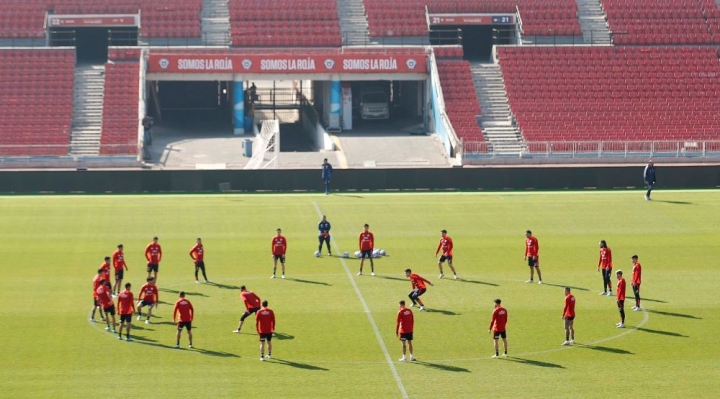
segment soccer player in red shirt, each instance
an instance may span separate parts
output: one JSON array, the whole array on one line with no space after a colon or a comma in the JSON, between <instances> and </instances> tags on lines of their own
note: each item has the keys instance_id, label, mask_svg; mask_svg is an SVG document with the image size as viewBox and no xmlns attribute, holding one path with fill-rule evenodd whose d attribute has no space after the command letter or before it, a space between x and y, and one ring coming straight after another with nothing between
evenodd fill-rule
<instances>
[{"instance_id":1,"label":"soccer player in red shirt","mask_svg":"<svg viewBox=\"0 0 720 399\"><path fill-rule=\"evenodd\" d=\"M641 299L640 298L640 293L641 277L642 269L641 265L638 261L638 255L633 255L631 259L633 264L632 273L632 278L631 285L634 293L636 305L631 309L634 311L638 311L642 310L640 306Z\"/></svg>"},{"instance_id":2,"label":"soccer player in red shirt","mask_svg":"<svg viewBox=\"0 0 720 399\"><path fill-rule=\"evenodd\" d=\"M122 286L122 281L124 277L124 271L129 270L124 259L123 246L122 244L119 244L116 251L112 255L112 264L114 269L115 275L115 282L113 288L113 292L118 294L114 296L120 295L120 290Z\"/></svg>"},{"instance_id":3,"label":"soccer player in red shirt","mask_svg":"<svg viewBox=\"0 0 720 399\"><path fill-rule=\"evenodd\" d=\"M245 319L254 313L260 310L261 302L260 298L254 293L246 289L244 285L240 287L241 292L240 296L246 308L246 310L241 317L237 329L232 332L236 333L240 333Z\"/></svg>"},{"instance_id":4,"label":"soccer player in red shirt","mask_svg":"<svg viewBox=\"0 0 720 399\"><path fill-rule=\"evenodd\" d=\"M618 328L626 328L624 323L625 319L624 303L626 296L626 282L623 276L622 270L617 270L616 274L618 281L616 289L616 296L618 309L621 317L621 321L615 325Z\"/></svg>"},{"instance_id":5,"label":"soccer player in red shirt","mask_svg":"<svg viewBox=\"0 0 720 399\"><path fill-rule=\"evenodd\" d=\"M137 320L140 321L142 317L142 307L148 306L148 313L144 324L150 324L150 318L151 318L153 309L159 305L159 290L155 283L155 279L152 277L147 277L146 282L141 288L138 297L138 306L137 310L138 314Z\"/></svg>"},{"instance_id":6,"label":"soccer player in red shirt","mask_svg":"<svg viewBox=\"0 0 720 399\"><path fill-rule=\"evenodd\" d=\"M363 267L365 258L369 259L371 267L371 275L375 277L374 268L374 264L372 254L374 247L374 237L373 233L369 231L369 225L364 223L364 230L360 233L359 238L359 247L361 254L360 268L358 276L362 276Z\"/></svg>"},{"instance_id":7,"label":"soccer player in red shirt","mask_svg":"<svg viewBox=\"0 0 720 399\"><path fill-rule=\"evenodd\" d=\"M441 238L438 245L435 255L436 257L442 248L442 253L438 261L438 265L440 272L439 278L442 279L444 276L442 264L447 260L448 264L452 271L454 275L454 279L457 279L458 277L453 265L453 243L452 238L447 235L447 230L442 229L441 234Z\"/></svg>"},{"instance_id":8,"label":"soccer player in red shirt","mask_svg":"<svg viewBox=\"0 0 720 399\"><path fill-rule=\"evenodd\" d=\"M599 244L600 250L598 263L597 268L599 273L602 269L603 285L603 291L600 295L612 296L612 287L611 274L613 266L612 261L612 254L611 250L607 245L605 240L601 240Z\"/></svg>"},{"instance_id":9,"label":"soccer player in red shirt","mask_svg":"<svg viewBox=\"0 0 720 399\"><path fill-rule=\"evenodd\" d=\"M110 269L111 271L111 262L110 264L111 258L107 256L104 258L104 262L100 265L100 269L102 269L103 279L104 277L105 283L110 289L112 287L111 280ZM111 293L112 295L112 290Z\"/></svg>"},{"instance_id":10,"label":"soccer player in red shirt","mask_svg":"<svg viewBox=\"0 0 720 399\"><path fill-rule=\"evenodd\" d=\"M402 344L403 357L398 360L401 362L407 361L406 354L407 350L406 343L410 353L410 360L415 361L416 359L413 354L413 345L414 317L412 312L409 308L405 307L405 301L401 300L399 303L400 308L397 314L395 332Z\"/></svg>"},{"instance_id":11,"label":"soccer player in red shirt","mask_svg":"<svg viewBox=\"0 0 720 399\"><path fill-rule=\"evenodd\" d=\"M495 308L492 314L492 317L488 332L493 332L495 354L492 358L497 358L499 355L499 350L498 339L502 337L504 349L503 357L507 357L507 342L506 335L507 311L504 307L501 306L501 299L494 299Z\"/></svg>"},{"instance_id":12,"label":"soccer player in red shirt","mask_svg":"<svg viewBox=\"0 0 720 399\"><path fill-rule=\"evenodd\" d=\"M104 321L106 319L103 312L102 307L98 298L97 289L101 285L101 281L105 279L106 277L104 270L102 268L98 268L98 273L93 279L93 308L90 320L92 322L96 322L95 316L95 312L99 309L101 320Z\"/></svg>"},{"instance_id":13,"label":"soccer player in red shirt","mask_svg":"<svg viewBox=\"0 0 720 399\"><path fill-rule=\"evenodd\" d=\"M537 238L533 236L531 231L527 229L526 234L526 242L525 255L524 259L528 261L528 265L530 268L530 279L525 282L530 283L534 283L534 273L537 269L538 279L538 284L542 284L542 280L539 261L539 246Z\"/></svg>"},{"instance_id":14,"label":"soccer player in red shirt","mask_svg":"<svg viewBox=\"0 0 720 399\"><path fill-rule=\"evenodd\" d=\"M131 283L125 283L125 290L118 295L117 305L120 318L120 325L118 331L118 340L122 340L123 327L126 326L126 341L130 342L134 340L130 336L132 316L135 310L134 294L131 291Z\"/></svg>"},{"instance_id":15,"label":"soccer player in red shirt","mask_svg":"<svg viewBox=\"0 0 720 399\"><path fill-rule=\"evenodd\" d=\"M106 331L111 331L116 334L116 330L115 307L112 298L111 292L111 288L106 285L107 282L103 279L98 282L100 283L96 291L98 299L106 315L106 320L107 324ZM110 322L110 318L112 318L112 327Z\"/></svg>"},{"instance_id":16,"label":"soccer player in red shirt","mask_svg":"<svg viewBox=\"0 0 720 399\"><path fill-rule=\"evenodd\" d=\"M154 237L151 243L147 245L145 252L145 256L147 261L147 272L149 278L153 273L153 277L157 282L157 276L159 269L159 264L162 258L162 251L161 247L158 243L158 237Z\"/></svg>"},{"instance_id":17,"label":"soccer player in red shirt","mask_svg":"<svg viewBox=\"0 0 720 399\"><path fill-rule=\"evenodd\" d=\"M565 341L561 344L564 346L574 344L574 329L575 307L576 301L575 297L571 293L570 287L564 287L565 300L565 304L563 312L562 317L564 321L565 331Z\"/></svg>"},{"instance_id":18,"label":"soccer player in red shirt","mask_svg":"<svg viewBox=\"0 0 720 399\"><path fill-rule=\"evenodd\" d=\"M285 258L287 247L287 241L285 237L281 234L282 232L279 227L276 231L276 235L272 237L271 244L271 248L273 260L273 273L270 279L274 279L276 275L276 271L278 260L280 261L282 268L282 273L281 278L285 280L285 266L286 258Z\"/></svg>"},{"instance_id":19,"label":"soccer player in red shirt","mask_svg":"<svg viewBox=\"0 0 720 399\"><path fill-rule=\"evenodd\" d=\"M199 284L198 275L199 271L201 270L206 283L210 283L206 275L204 260L204 249L201 238L197 238L196 243L191 249L189 253L195 264L195 282Z\"/></svg>"},{"instance_id":20,"label":"soccer player in red shirt","mask_svg":"<svg viewBox=\"0 0 720 399\"><path fill-rule=\"evenodd\" d=\"M429 281L416 274L412 273L411 269L406 269L405 274L411 281L412 286L413 290L411 292L408 296L412 302L411 307L415 306L417 302L420 306L419 311L426 310L422 301L419 297L426 292L426 287L425 283L429 283L432 287L433 284Z\"/></svg>"},{"instance_id":21,"label":"soccer player in red shirt","mask_svg":"<svg viewBox=\"0 0 720 399\"><path fill-rule=\"evenodd\" d=\"M173 312L173 321L177 323L176 348L180 348L180 339L183 328L187 329L189 341L189 348L193 348L192 341L192 323L194 316L194 309L190 301L185 298L185 292L181 291L179 294L179 299L176 301Z\"/></svg>"},{"instance_id":22,"label":"soccer player in red shirt","mask_svg":"<svg viewBox=\"0 0 720 399\"><path fill-rule=\"evenodd\" d=\"M262 308L256 313L256 329L259 335L260 343L260 351L261 353L260 360L269 359L271 358L272 346L272 335L275 329L275 316L273 311L268 306L268 301L266 300L262 302ZM268 352L267 356L264 355L265 345L266 341L267 343Z\"/></svg>"}]
</instances>

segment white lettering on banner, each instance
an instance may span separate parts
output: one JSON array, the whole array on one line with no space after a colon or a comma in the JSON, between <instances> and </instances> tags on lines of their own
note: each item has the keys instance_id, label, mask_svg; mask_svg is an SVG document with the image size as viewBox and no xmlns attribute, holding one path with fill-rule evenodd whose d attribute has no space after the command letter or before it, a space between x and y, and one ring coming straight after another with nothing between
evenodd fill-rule
<instances>
[{"instance_id":1,"label":"white lettering on banner","mask_svg":"<svg viewBox=\"0 0 720 399\"><path fill-rule=\"evenodd\" d=\"M178 59L178 70L212 70L233 71L233 66L232 59Z\"/></svg>"},{"instance_id":2,"label":"white lettering on banner","mask_svg":"<svg viewBox=\"0 0 720 399\"><path fill-rule=\"evenodd\" d=\"M347 59L343 60L343 70L398 70L397 60L393 58L388 58L386 59Z\"/></svg>"},{"instance_id":3,"label":"white lettering on banner","mask_svg":"<svg viewBox=\"0 0 720 399\"><path fill-rule=\"evenodd\" d=\"M308 70L312 71L316 69L314 59L310 58L303 59L288 59L268 60L264 59L260 61L260 70Z\"/></svg>"}]
</instances>

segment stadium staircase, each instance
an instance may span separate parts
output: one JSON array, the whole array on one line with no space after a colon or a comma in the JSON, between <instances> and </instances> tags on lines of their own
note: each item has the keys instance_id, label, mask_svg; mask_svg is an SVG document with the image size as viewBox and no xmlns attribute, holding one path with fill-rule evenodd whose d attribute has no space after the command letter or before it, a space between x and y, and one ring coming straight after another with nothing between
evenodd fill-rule
<instances>
[{"instance_id":1,"label":"stadium staircase","mask_svg":"<svg viewBox=\"0 0 720 399\"><path fill-rule=\"evenodd\" d=\"M201 28L203 41L205 45L218 46L228 46L231 44L230 35L230 17L228 4L228 0L204 0L201 15Z\"/></svg>"},{"instance_id":2,"label":"stadium staircase","mask_svg":"<svg viewBox=\"0 0 720 399\"><path fill-rule=\"evenodd\" d=\"M483 114L478 118L478 122L482 128L486 140L492 147L497 154L520 154L523 146L523 141L521 133L513 123L509 103L501 70L498 64L471 62L470 67L476 92Z\"/></svg>"},{"instance_id":3,"label":"stadium staircase","mask_svg":"<svg viewBox=\"0 0 720 399\"><path fill-rule=\"evenodd\" d=\"M73 103L72 126L70 140L70 155L99 155L102 130L105 72L105 66L93 64L76 65L73 94Z\"/></svg>"},{"instance_id":4,"label":"stadium staircase","mask_svg":"<svg viewBox=\"0 0 720 399\"><path fill-rule=\"evenodd\" d=\"M338 13L341 33L343 37L343 45L347 46L358 45L363 45L369 43L368 24L365 7L362 0L337 0L338 4Z\"/></svg>"},{"instance_id":5,"label":"stadium staircase","mask_svg":"<svg viewBox=\"0 0 720 399\"><path fill-rule=\"evenodd\" d=\"M578 16L584 43L588 44L611 45L611 35L602 6L598 0L576 0L578 7Z\"/></svg>"}]
</instances>

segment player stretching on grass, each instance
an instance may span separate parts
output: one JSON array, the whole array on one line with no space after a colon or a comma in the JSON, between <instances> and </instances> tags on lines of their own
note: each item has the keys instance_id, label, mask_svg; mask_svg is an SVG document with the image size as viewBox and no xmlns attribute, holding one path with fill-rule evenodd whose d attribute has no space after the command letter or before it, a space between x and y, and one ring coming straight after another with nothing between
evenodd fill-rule
<instances>
[{"instance_id":1,"label":"player stretching on grass","mask_svg":"<svg viewBox=\"0 0 720 399\"><path fill-rule=\"evenodd\" d=\"M537 238L533 236L531 231L527 229L526 234L526 244L525 255L524 259L528 261L528 265L530 268L530 279L525 282L528 283L534 283L534 273L537 269L538 279L538 284L542 284L542 280L539 261L539 246Z\"/></svg>"},{"instance_id":2,"label":"player stretching on grass","mask_svg":"<svg viewBox=\"0 0 720 399\"><path fill-rule=\"evenodd\" d=\"M372 254L374 247L374 237L373 233L369 231L369 225L364 223L364 230L360 233L359 238L359 247L361 254L360 269L358 275L359 276L363 275L362 274L365 258L369 259L371 267L371 275L375 276L374 268L374 264Z\"/></svg>"},{"instance_id":3,"label":"player stretching on grass","mask_svg":"<svg viewBox=\"0 0 720 399\"><path fill-rule=\"evenodd\" d=\"M616 295L618 310L620 314L621 318L620 322L616 324L616 328L626 328L624 323L625 319L624 303L626 296L626 282L623 276L622 270L617 270L616 274L618 281L616 289Z\"/></svg>"},{"instance_id":4,"label":"player stretching on grass","mask_svg":"<svg viewBox=\"0 0 720 399\"><path fill-rule=\"evenodd\" d=\"M116 330L115 307L112 298L111 291L111 287L107 286L105 280L101 279L98 287L96 291L99 300L104 312L106 316L106 322L107 324L106 331L111 331L116 334ZM112 317L112 325L109 323Z\"/></svg>"},{"instance_id":5,"label":"player stretching on grass","mask_svg":"<svg viewBox=\"0 0 720 399\"><path fill-rule=\"evenodd\" d=\"M147 317L144 324L150 324L150 318L151 318L153 309L159 304L159 292L153 277L147 277L147 283L141 287L138 297L138 305L137 309L138 315L137 320L140 321L142 317L142 307L148 306L148 310Z\"/></svg>"},{"instance_id":6,"label":"player stretching on grass","mask_svg":"<svg viewBox=\"0 0 720 399\"><path fill-rule=\"evenodd\" d=\"M272 335L275 329L275 316L273 311L268 306L268 301L262 301L262 308L256 313L256 330L259 335L261 356L259 360L263 361L271 358L272 346ZM266 357L264 353L266 341L268 351Z\"/></svg>"},{"instance_id":7,"label":"player stretching on grass","mask_svg":"<svg viewBox=\"0 0 720 399\"><path fill-rule=\"evenodd\" d=\"M287 241L285 237L281 234L282 232L279 227L276 231L276 235L272 238L271 243L271 248L273 260L273 273L271 279L275 279L278 260L280 261L282 269L282 273L281 278L285 280L285 256L287 249Z\"/></svg>"},{"instance_id":8,"label":"player stretching on grass","mask_svg":"<svg viewBox=\"0 0 720 399\"><path fill-rule=\"evenodd\" d=\"M194 309L189 300L185 299L185 292L181 291L179 294L179 299L176 301L173 312L173 321L177 323L176 349L180 349L180 339L183 328L187 329L189 341L189 348L193 348L192 341L193 339L191 329L192 331L192 323L194 316Z\"/></svg>"},{"instance_id":9,"label":"player stretching on grass","mask_svg":"<svg viewBox=\"0 0 720 399\"><path fill-rule=\"evenodd\" d=\"M576 301L575 297L571 293L570 287L564 287L565 300L565 304L562 317L564 321L565 331L565 341L561 344L564 346L574 344L574 329L575 307Z\"/></svg>"},{"instance_id":10,"label":"player stretching on grass","mask_svg":"<svg viewBox=\"0 0 720 399\"><path fill-rule=\"evenodd\" d=\"M633 255L631 259L633 264L632 273L632 279L631 283L635 298L636 305L631 309L634 311L638 311L642 310L640 306L641 299L640 298L640 293L641 277L642 269L641 265L638 261L638 255Z\"/></svg>"},{"instance_id":11,"label":"player stretching on grass","mask_svg":"<svg viewBox=\"0 0 720 399\"><path fill-rule=\"evenodd\" d=\"M112 264L114 269L115 275L115 283L113 287L113 293L117 293L118 296L122 287L122 281L124 277L124 271L129 270L124 259L123 246L122 244L119 244L116 251L112 255Z\"/></svg>"},{"instance_id":12,"label":"player stretching on grass","mask_svg":"<svg viewBox=\"0 0 720 399\"><path fill-rule=\"evenodd\" d=\"M246 310L241 317L237 329L232 332L236 333L240 333L245 319L254 313L260 310L261 301L259 297L254 293L246 289L244 285L240 287L241 292L240 296L246 308Z\"/></svg>"},{"instance_id":13,"label":"player stretching on grass","mask_svg":"<svg viewBox=\"0 0 720 399\"><path fill-rule=\"evenodd\" d=\"M162 258L162 251L161 247L158 243L158 237L154 237L151 243L147 245L145 252L145 256L147 261L147 277L151 277L151 272L153 277L157 282L157 275L159 271L159 264Z\"/></svg>"},{"instance_id":14,"label":"player stretching on grass","mask_svg":"<svg viewBox=\"0 0 720 399\"><path fill-rule=\"evenodd\" d=\"M405 307L405 301L401 300L399 303L400 308L397 314L396 325L396 334L399 338L402 344L403 357L398 360L401 362L407 362L406 353L409 346L410 358L411 362L416 360L413 354L413 343L414 317L412 311L408 308Z\"/></svg>"},{"instance_id":15,"label":"player stretching on grass","mask_svg":"<svg viewBox=\"0 0 720 399\"><path fill-rule=\"evenodd\" d=\"M498 339L502 337L504 350L503 357L507 357L507 343L506 334L507 312L505 308L501 306L501 299L494 299L495 308L492 314L492 317L488 332L493 332L495 355L491 357L496 359L499 355L499 348Z\"/></svg>"},{"instance_id":16,"label":"player stretching on grass","mask_svg":"<svg viewBox=\"0 0 720 399\"><path fill-rule=\"evenodd\" d=\"M607 245L605 240L601 240L599 244L600 250L599 259L597 269L599 273L602 269L603 285L603 291L600 295L612 296L612 287L611 274L613 265L612 262L612 254L611 250Z\"/></svg>"},{"instance_id":17,"label":"player stretching on grass","mask_svg":"<svg viewBox=\"0 0 720 399\"><path fill-rule=\"evenodd\" d=\"M405 274L411 281L412 286L413 290L411 292L408 296L412 302L411 307L415 306L417 302L420 306L419 311L424 311L425 309L424 305L422 301L419 297L426 292L426 288L425 283L429 283L432 287L433 284L429 281L416 274L412 273L411 269L406 269Z\"/></svg>"},{"instance_id":18,"label":"player stretching on grass","mask_svg":"<svg viewBox=\"0 0 720 399\"><path fill-rule=\"evenodd\" d=\"M453 242L451 237L447 236L447 230L442 229L441 234L441 238L438 245L435 255L436 257L442 248L442 254L438 261L438 265L440 272L439 279L442 279L444 276L442 264L447 260L448 264L452 271L455 279L459 278L458 277L453 265Z\"/></svg>"},{"instance_id":19,"label":"player stretching on grass","mask_svg":"<svg viewBox=\"0 0 720 399\"><path fill-rule=\"evenodd\" d=\"M206 283L210 283L206 275L204 260L204 249L201 238L197 238L196 243L191 249L189 253L190 257L193 259L195 266L195 282L199 284L198 275L199 271L201 271Z\"/></svg>"},{"instance_id":20,"label":"player stretching on grass","mask_svg":"<svg viewBox=\"0 0 720 399\"><path fill-rule=\"evenodd\" d=\"M131 290L131 283L125 283L125 291L119 294L117 304L120 317L120 323L118 331L118 340L122 340L123 327L126 327L126 341L130 342L134 340L130 336L132 318L135 308L134 296Z\"/></svg>"}]
</instances>

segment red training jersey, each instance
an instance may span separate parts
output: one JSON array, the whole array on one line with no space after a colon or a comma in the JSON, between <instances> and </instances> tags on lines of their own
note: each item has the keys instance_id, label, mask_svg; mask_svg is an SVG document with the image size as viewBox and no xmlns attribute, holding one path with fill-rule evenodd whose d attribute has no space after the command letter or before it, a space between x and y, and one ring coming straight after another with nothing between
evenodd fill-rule
<instances>
[{"instance_id":1,"label":"red training jersey","mask_svg":"<svg viewBox=\"0 0 720 399\"><path fill-rule=\"evenodd\" d=\"M256 329L259 334L269 334L275 331L275 317L274 313L270 308L264 307L256 313Z\"/></svg>"},{"instance_id":2,"label":"red training jersey","mask_svg":"<svg viewBox=\"0 0 720 399\"><path fill-rule=\"evenodd\" d=\"M112 298L111 293L111 289L104 285L100 285L96 290L97 297L100 301L102 307L105 308L112 306L114 304Z\"/></svg>"},{"instance_id":3,"label":"red training jersey","mask_svg":"<svg viewBox=\"0 0 720 399\"><path fill-rule=\"evenodd\" d=\"M632 284L635 285L640 285L641 283L641 272L642 268L640 263L635 263L632 270Z\"/></svg>"},{"instance_id":4,"label":"red training jersey","mask_svg":"<svg viewBox=\"0 0 720 399\"><path fill-rule=\"evenodd\" d=\"M496 306L496 307L492 314L492 317L489 329L497 332L501 332L505 331L506 327L507 319L507 313L506 309L501 306Z\"/></svg>"},{"instance_id":5,"label":"red training jersey","mask_svg":"<svg viewBox=\"0 0 720 399\"><path fill-rule=\"evenodd\" d=\"M181 322L189 322L193 321L194 309L190 301L184 298L180 298L176 301L173 312L173 320ZM177 318L178 312L180 316L179 319Z\"/></svg>"},{"instance_id":6,"label":"red training jersey","mask_svg":"<svg viewBox=\"0 0 720 399\"><path fill-rule=\"evenodd\" d=\"M125 290L119 294L117 303L118 309L118 313L121 315L131 315L134 313L135 309L134 296L132 292Z\"/></svg>"},{"instance_id":7,"label":"red training jersey","mask_svg":"<svg viewBox=\"0 0 720 399\"><path fill-rule=\"evenodd\" d=\"M618 281L616 289L616 299L619 300L625 300L626 296L626 281L624 278L620 278Z\"/></svg>"},{"instance_id":8,"label":"red training jersey","mask_svg":"<svg viewBox=\"0 0 720 399\"><path fill-rule=\"evenodd\" d=\"M419 288L422 289L426 289L426 287L425 283L429 283L431 282L414 273L409 276L413 289Z\"/></svg>"},{"instance_id":9,"label":"red training jersey","mask_svg":"<svg viewBox=\"0 0 720 399\"><path fill-rule=\"evenodd\" d=\"M121 250L116 250L112 255L112 263L115 271L119 271L125 268L127 268L124 259L124 254Z\"/></svg>"},{"instance_id":10,"label":"red training jersey","mask_svg":"<svg viewBox=\"0 0 720 399\"><path fill-rule=\"evenodd\" d=\"M162 258L162 250L160 245L156 243L151 243L147 245L145 252L145 256L148 262L152 264L159 264Z\"/></svg>"},{"instance_id":11,"label":"red training jersey","mask_svg":"<svg viewBox=\"0 0 720 399\"><path fill-rule=\"evenodd\" d=\"M396 334L407 333L412 333L414 328L414 317L412 312L410 309L403 306L400 309L397 314L396 327Z\"/></svg>"},{"instance_id":12,"label":"red training jersey","mask_svg":"<svg viewBox=\"0 0 720 399\"><path fill-rule=\"evenodd\" d=\"M271 245L272 255L285 255L287 248L287 242L286 238L282 235L277 235L272 238Z\"/></svg>"},{"instance_id":13,"label":"red training jersey","mask_svg":"<svg viewBox=\"0 0 720 399\"><path fill-rule=\"evenodd\" d=\"M110 284L110 269L111 265L108 263L103 262L100 266L99 268L103 270L103 277L106 281L106 283Z\"/></svg>"},{"instance_id":14,"label":"red training jersey","mask_svg":"<svg viewBox=\"0 0 720 399\"><path fill-rule=\"evenodd\" d=\"M254 293L249 291L245 291L240 294L240 296L245 305L246 309L256 308L260 307L261 303L261 301L259 297Z\"/></svg>"},{"instance_id":15,"label":"red training jersey","mask_svg":"<svg viewBox=\"0 0 720 399\"><path fill-rule=\"evenodd\" d=\"M98 297L97 293L97 289L100 285L100 280L106 277L102 274L97 274L93 279L93 297L96 298Z\"/></svg>"},{"instance_id":16,"label":"red training jersey","mask_svg":"<svg viewBox=\"0 0 720 399\"><path fill-rule=\"evenodd\" d=\"M526 238L526 247L525 256L535 257L538 256L539 248L539 246L537 238L533 236L530 236L532 237Z\"/></svg>"},{"instance_id":17,"label":"red training jersey","mask_svg":"<svg viewBox=\"0 0 720 399\"><path fill-rule=\"evenodd\" d=\"M563 313L564 318L565 317L575 317L575 307L576 301L575 297L571 294L567 294L565 298L565 305Z\"/></svg>"},{"instance_id":18,"label":"red training jersey","mask_svg":"<svg viewBox=\"0 0 720 399\"><path fill-rule=\"evenodd\" d=\"M610 249L610 248L605 247L607 248L602 248L601 247L599 256L598 267L601 267L603 270L608 269L612 269L612 253Z\"/></svg>"},{"instance_id":19,"label":"red training jersey","mask_svg":"<svg viewBox=\"0 0 720 399\"><path fill-rule=\"evenodd\" d=\"M374 234L368 231L366 232L364 231L360 233L359 238L359 246L360 250L364 251L373 250L374 246Z\"/></svg>"},{"instance_id":20,"label":"red training jersey","mask_svg":"<svg viewBox=\"0 0 720 399\"><path fill-rule=\"evenodd\" d=\"M440 251L442 248L442 255L445 256L453 256L452 249L453 251L453 242L451 238L452 237L446 236L440 239L435 255L437 255Z\"/></svg>"},{"instance_id":21,"label":"red training jersey","mask_svg":"<svg viewBox=\"0 0 720 399\"><path fill-rule=\"evenodd\" d=\"M159 301L159 292L157 287L155 284L147 283L141 287L138 297L139 300L143 299L147 302L155 303Z\"/></svg>"},{"instance_id":22,"label":"red training jersey","mask_svg":"<svg viewBox=\"0 0 720 399\"><path fill-rule=\"evenodd\" d=\"M195 244L191 249L189 253L192 259L196 262L200 262L204 261L204 249L202 244Z\"/></svg>"}]
</instances>

